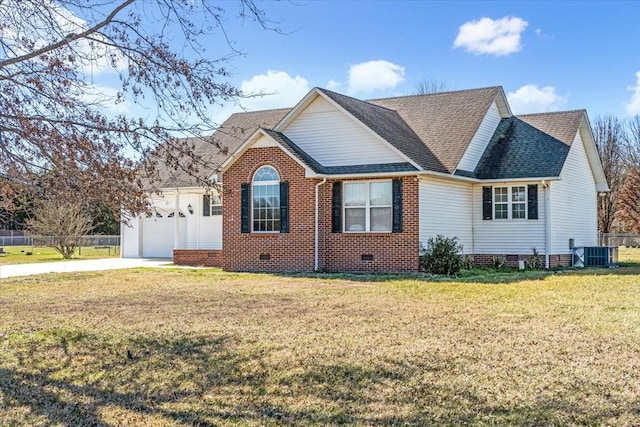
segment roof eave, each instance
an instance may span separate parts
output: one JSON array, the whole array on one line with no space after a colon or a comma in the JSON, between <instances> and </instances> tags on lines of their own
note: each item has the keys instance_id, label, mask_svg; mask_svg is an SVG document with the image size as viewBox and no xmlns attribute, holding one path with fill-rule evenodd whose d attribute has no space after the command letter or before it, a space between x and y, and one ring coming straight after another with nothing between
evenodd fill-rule
<instances>
[{"instance_id":1,"label":"roof eave","mask_svg":"<svg viewBox=\"0 0 640 427\"><path fill-rule=\"evenodd\" d=\"M286 117L274 127L274 131L281 131L303 111L316 97L314 94L321 97L360 126L372 136L378 140L397 155L411 164L417 169L421 169L421 166L406 154L397 148L384 138L370 128L352 114L341 105L326 94L320 89L316 87L309 92L302 101L297 104ZM367 101L358 100L365 103Z\"/></svg>"},{"instance_id":2,"label":"roof eave","mask_svg":"<svg viewBox=\"0 0 640 427\"><path fill-rule=\"evenodd\" d=\"M593 173L597 192L609 192L611 191L608 185L601 161L597 149L592 129L586 112L585 110L577 131L581 133L582 140L592 172Z\"/></svg>"}]
</instances>

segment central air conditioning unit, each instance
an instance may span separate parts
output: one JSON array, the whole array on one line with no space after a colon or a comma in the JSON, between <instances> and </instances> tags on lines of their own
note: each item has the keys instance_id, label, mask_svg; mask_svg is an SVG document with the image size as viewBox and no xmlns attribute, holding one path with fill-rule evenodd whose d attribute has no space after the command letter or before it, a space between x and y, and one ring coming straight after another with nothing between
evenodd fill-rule
<instances>
[{"instance_id":1,"label":"central air conditioning unit","mask_svg":"<svg viewBox=\"0 0 640 427\"><path fill-rule=\"evenodd\" d=\"M573 248L572 259L572 266L580 268L585 267L596 267L613 268L618 267L618 246L596 246L594 247L577 247Z\"/></svg>"}]
</instances>

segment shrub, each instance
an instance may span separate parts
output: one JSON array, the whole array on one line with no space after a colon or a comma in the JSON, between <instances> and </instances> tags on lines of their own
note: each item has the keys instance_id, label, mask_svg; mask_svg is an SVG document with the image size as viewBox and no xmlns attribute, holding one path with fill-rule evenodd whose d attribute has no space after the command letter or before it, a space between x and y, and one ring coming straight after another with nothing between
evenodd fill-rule
<instances>
[{"instance_id":1,"label":"shrub","mask_svg":"<svg viewBox=\"0 0 640 427\"><path fill-rule=\"evenodd\" d=\"M27 222L27 227L31 235L40 237L44 245L52 248L61 254L64 259L69 259L74 255L75 249L79 246L82 235L87 234L91 229L91 219L83 210L80 204L59 200L54 200L44 199L36 206L35 213L35 217L31 219Z\"/></svg>"},{"instance_id":2,"label":"shrub","mask_svg":"<svg viewBox=\"0 0 640 427\"><path fill-rule=\"evenodd\" d=\"M426 249L421 244L420 251L420 266L426 271L433 274L441 274L446 275L457 274L462 267L463 262L460 253L463 247L458 242L458 237L449 238L442 235L438 235L434 238L429 238Z\"/></svg>"},{"instance_id":3,"label":"shrub","mask_svg":"<svg viewBox=\"0 0 640 427\"><path fill-rule=\"evenodd\" d=\"M542 259L539 253L535 247L532 250L532 254L530 259L528 263L528 267L531 269L538 270L542 268Z\"/></svg>"}]
</instances>

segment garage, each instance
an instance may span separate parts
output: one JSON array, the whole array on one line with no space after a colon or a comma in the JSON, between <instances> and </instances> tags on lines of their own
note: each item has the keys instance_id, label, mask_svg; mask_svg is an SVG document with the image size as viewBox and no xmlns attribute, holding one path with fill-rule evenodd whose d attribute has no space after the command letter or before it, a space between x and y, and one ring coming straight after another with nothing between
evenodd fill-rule
<instances>
[{"instance_id":1,"label":"garage","mask_svg":"<svg viewBox=\"0 0 640 427\"><path fill-rule=\"evenodd\" d=\"M175 230L175 212L166 210L156 209L154 213L149 215L142 220L142 256L148 258L172 258L175 244L174 240ZM185 247L186 241L186 219L183 213L179 211L179 222L180 236L179 247Z\"/></svg>"}]
</instances>

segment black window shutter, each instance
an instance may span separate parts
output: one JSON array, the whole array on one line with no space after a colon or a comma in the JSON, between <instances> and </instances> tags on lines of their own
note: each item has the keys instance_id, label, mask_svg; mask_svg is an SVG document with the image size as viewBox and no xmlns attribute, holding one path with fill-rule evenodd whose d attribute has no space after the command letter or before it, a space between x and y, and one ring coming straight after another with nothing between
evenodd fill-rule
<instances>
[{"instance_id":1,"label":"black window shutter","mask_svg":"<svg viewBox=\"0 0 640 427\"><path fill-rule=\"evenodd\" d=\"M342 183L338 181L333 183L332 188L332 233L342 233Z\"/></svg>"},{"instance_id":2,"label":"black window shutter","mask_svg":"<svg viewBox=\"0 0 640 427\"><path fill-rule=\"evenodd\" d=\"M537 183L532 185L528 185L527 193L528 213L528 219L538 219L538 187Z\"/></svg>"},{"instance_id":3,"label":"black window shutter","mask_svg":"<svg viewBox=\"0 0 640 427\"><path fill-rule=\"evenodd\" d=\"M203 216L210 216L210 196L208 195L203 195Z\"/></svg>"},{"instance_id":4,"label":"black window shutter","mask_svg":"<svg viewBox=\"0 0 640 427\"><path fill-rule=\"evenodd\" d=\"M250 216L249 205L250 207L249 198L249 184L244 182L241 186L241 233L250 233Z\"/></svg>"},{"instance_id":5,"label":"black window shutter","mask_svg":"<svg viewBox=\"0 0 640 427\"><path fill-rule=\"evenodd\" d=\"M401 233L403 228L402 212L403 198L403 183L402 179L394 179L392 185L393 216L392 223L392 233Z\"/></svg>"},{"instance_id":6,"label":"black window shutter","mask_svg":"<svg viewBox=\"0 0 640 427\"><path fill-rule=\"evenodd\" d=\"M289 233L289 201L288 182L281 182L280 185L280 233Z\"/></svg>"},{"instance_id":7,"label":"black window shutter","mask_svg":"<svg viewBox=\"0 0 640 427\"><path fill-rule=\"evenodd\" d=\"M493 220L492 213L493 215L492 208L492 187L484 186L482 194L483 200L483 220Z\"/></svg>"}]
</instances>

